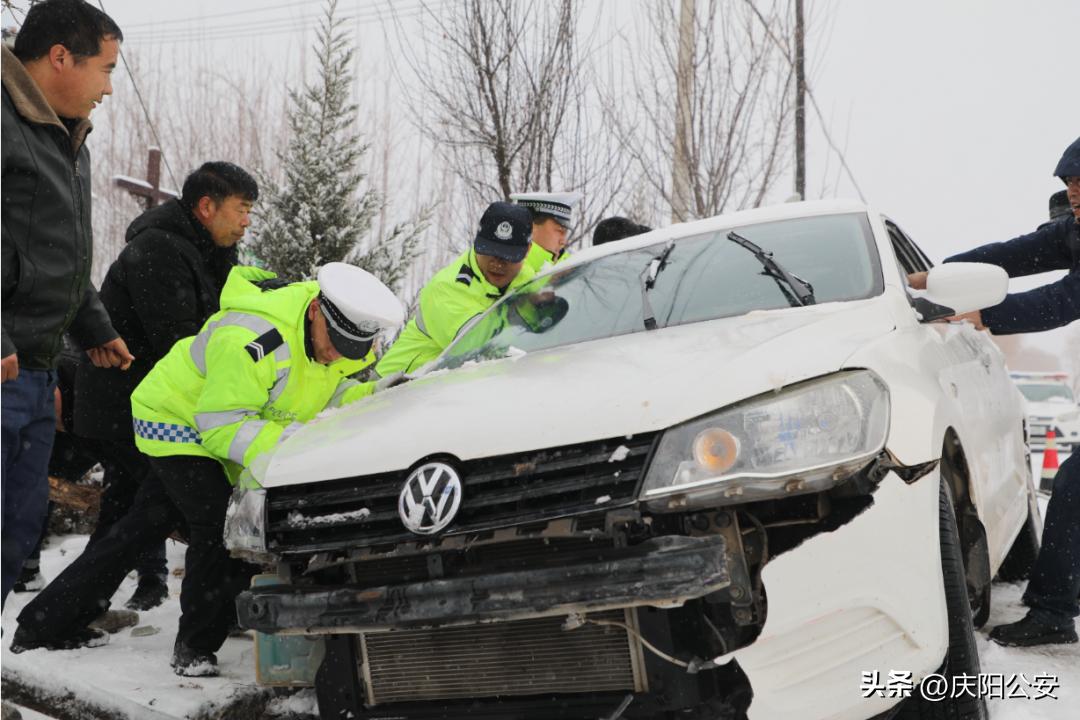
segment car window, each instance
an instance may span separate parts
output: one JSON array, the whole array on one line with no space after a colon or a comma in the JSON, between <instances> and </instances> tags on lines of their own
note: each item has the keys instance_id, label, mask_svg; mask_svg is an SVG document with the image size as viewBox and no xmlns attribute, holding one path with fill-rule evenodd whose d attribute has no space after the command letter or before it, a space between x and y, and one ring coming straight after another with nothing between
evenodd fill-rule
<instances>
[{"instance_id":1,"label":"car window","mask_svg":"<svg viewBox=\"0 0 1080 720\"><path fill-rule=\"evenodd\" d=\"M1055 399L1059 399L1070 403L1074 402L1074 398L1070 388L1065 385L1042 383L1037 384L1019 384L1018 387L1027 400L1034 402L1047 402Z\"/></svg>"},{"instance_id":2,"label":"car window","mask_svg":"<svg viewBox=\"0 0 1080 720\"><path fill-rule=\"evenodd\" d=\"M658 328L792 306L790 289L765 272L753 253L727 239L731 229L768 251L790 272L812 285L817 302L841 302L875 296L884 290L881 268L867 215L861 213L803 218L746 226L677 239L648 293L644 292L645 278L653 261L665 251L667 242L608 255L538 278L523 286L465 329L443 355L436 367L456 367L469 360L502 357L517 351L531 351L645 330L646 307L650 308Z\"/></svg>"},{"instance_id":3,"label":"car window","mask_svg":"<svg viewBox=\"0 0 1080 720\"><path fill-rule=\"evenodd\" d=\"M887 218L883 218L898 262L903 273L908 274L928 270L933 266L923 253L897 225Z\"/></svg>"}]
</instances>

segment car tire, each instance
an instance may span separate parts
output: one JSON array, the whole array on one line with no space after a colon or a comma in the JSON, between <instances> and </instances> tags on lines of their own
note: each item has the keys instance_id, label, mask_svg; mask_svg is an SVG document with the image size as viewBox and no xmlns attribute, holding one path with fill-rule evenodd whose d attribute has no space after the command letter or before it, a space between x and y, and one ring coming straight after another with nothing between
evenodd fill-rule
<instances>
[{"instance_id":1,"label":"car tire","mask_svg":"<svg viewBox=\"0 0 1080 720\"><path fill-rule=\"evenodd\" d=\"M1018 582L1028 579L1032 568L1040 550L1040 541L1038 524L1030 509L1027 518L1019 534L1013 543L998 571L997 579L1007 582Z\"/></svg>"},{"instance_id":2,"label":"car tire","mask_svg":"<svg viewBox=\"0 0 1080 720\"><path fill-rule=\"evenodd\" d=\"M950 688L956 677L961 675L976 676L980 673L980 665L966 586L963 553L952 502L952 494L947 482L941 481L939 487L939 531L944 590L947 611L949 643L943 664L937 673L949 680ZM985 701L982 697L972 697L968 694L934 701L923 698L921 687L917 687L910 698L906 699L893 717L904 720L985 720L988 716Z\"/></svg>"}]
</instances>

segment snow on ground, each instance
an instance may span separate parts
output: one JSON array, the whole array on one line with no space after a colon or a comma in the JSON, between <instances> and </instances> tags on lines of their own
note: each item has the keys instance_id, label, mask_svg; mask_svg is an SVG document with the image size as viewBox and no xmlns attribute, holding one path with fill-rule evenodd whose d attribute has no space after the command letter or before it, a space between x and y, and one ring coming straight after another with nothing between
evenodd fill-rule
<instances>
[{"instance_id":1,"label":"snow on ground","mask_svg":"<svg viewBox=\"0 0 1080 720\"><path fill-rule=\"evenodd\" d=\"M120 632L104 647L63 652L32 651L13 656L7 648L16 626L15 618L31 596L10 594L3 616L3 651L0 659L4 676L51 689L57 695L70 693L101 708L135 720L161 720L206 714L254 691L254 643L249 637L230 638L218 656L222 674L219 678L180 678L168 666L179 613L180 577L170 574L170 597L161 607L141 614L140 626L152 626L160 631L147 637L132 637L130 628ZM1055 692L1059 699L990 699L990 720L1075 720L1080 706L1080 644L1028 649L1003 648L987 640L988 631L996 625L1021 619L1026 609L1019 603L1024 584L995 584L990 619L977 638L984 673L1023 674L1029 679L1038 674L1056 675L1061 687ZM74 535L52 538L42 557L45 579L52 579L81 552L87 537ZM316 712L314 693L306 690L294 696L275 700L268 709L281 715L302 716ZM185 546L169 541L168 560L170 569L182 567ZM134 575L126 579L114 599L114 606L119 608L135 589ZM1032 457L1036 478L1041 467L1041 455ZM45 716L27 712L23 718L35 720ZM1045 497L1039 503L1045 509Z\"/></svg>"},{"instance_id":2,"label":"snow on ground","mask_svg":"<svg viewBox=\"0 0 1080 720\"><path fill-rule=\"evenodd\" d=\"M169 665L179 614L180 578L169 573L170 597L162 606L140 614L140 626L151 626L159 631L147 637L133 637L131 627L111 636L109 644L103 647L66 651L33 650L16 655L9 652L10 639L17 625L15 618L33 595L11 593L3 612L3 649L0 662L5 680L12 678L34 686L48 688L58 696L69 692L82 701L129 718L140 720L191 717L228 704L239 696L250 694L254 687L254 643L250 637L230 638L218 655L222 676L215 678L186 678L175 675ZM42 567L46 580L51 580L82 551L88 537L79 535L52 537L42 556ZM167 554L170 571L183 566L184 545L168 540ZM133 574L125 580L113 599L113 607L121 607L134 591L136 582Z\"/></svg>"}]
</instances>

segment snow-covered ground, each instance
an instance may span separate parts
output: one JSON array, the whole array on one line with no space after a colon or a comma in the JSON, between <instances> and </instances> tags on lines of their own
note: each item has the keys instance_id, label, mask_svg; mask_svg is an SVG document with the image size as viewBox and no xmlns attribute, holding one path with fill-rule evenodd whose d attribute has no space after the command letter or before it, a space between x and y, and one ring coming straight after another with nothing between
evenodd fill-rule
<instances>
[{"instance_id":1,"label":"snow-covered ground","mask_svg":"<svg viewBox=\"0 0 1080 720\"><path fill-rule=\"evenodd\" d=\"M15 619L31 596L11 594L3 615L3 651L0 657L4 678L48 689L56 696L70 695L118 717L145 720L206 717L244 698L268 694L255 689L253 663L254 643L250 637L230 638L218 656L222 674L219 678L183 678L176 676L168 665L179 612L179 577L170 574L170 597L161 607L141 614L139 627L153 627L157 632L146 636L133 635L131 628L120 632L104 647L62 652L32 651L13 656L7 648L16 625ZM1019 603L1023 585L995 584L993 591L991 617L978 637L983 674L1024 675L1029 679L1036 675L1054 675L1060 683L1056 699L992 699L989 704L991 720L1074 720L1080 713L1080 645L1008 650L986 640L990 627L1022 618L1025 608ZM52 539L41 560L47 580L54 577L81 552L87 537L72 535ZM266 714L300 718L315 712L313 692L304 690L300 695L273 699ZM169 541L168 560L170 569L182 568L184 546ZM129 577L115 596L114 605L120 607L135 589L135 579ZM1033 457L1033 467L1041 469L1041 456ZM44 716L27 712L23 718L35 720Z\"/></svg>"}]
</instances>

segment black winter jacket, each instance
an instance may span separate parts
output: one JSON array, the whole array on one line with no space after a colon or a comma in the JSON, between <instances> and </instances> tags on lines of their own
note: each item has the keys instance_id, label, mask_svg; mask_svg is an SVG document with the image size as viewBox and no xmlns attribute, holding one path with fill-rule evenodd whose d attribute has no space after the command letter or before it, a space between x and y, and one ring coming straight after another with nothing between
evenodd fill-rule
<instances>
[{"instance_id":1,"label":"black winter jacket","mask_svg":"<svg viewBox=\"0 0 1080 720\"><path fill-rule=\"evenodd\" d=\"M1072 216L1040 227L1034 232L1005 242L989 244L948 258L944 262L979 262L993 264L1004 268L1010 277L1019 277L1057 270L1069 270L1068 274L1059 281L1022 293L1009 294L1001 304L981 311L982 322L994 333L1001 335L1044 331L1065 325L1080 318L1080 225Z\"/></svg>"},{"instance_id":2,"label":"black winter jacket","mask_svg":"<svg viewBox=\"0 0 1080 720\"><path fill-rule=\"evenodd\" d=\"M236 264L236 249L217 247L204 227L177 199L142 213L132 222L126 233L127 244L109 270L101 288L101 298L116 328L136 359L128 371L96 368L87 361L80 366L76 381L77 397L75 419L76 434L84 437L104 439L124 439L132 437L130 394L177 340L197 334L208 317L219 309L219 296L229 270Z\"/></svg>"},{"instance_id":3,"label":"black winter jacket","mask_svg":"<svg viewBox=\"0 0 1080 720\"><path fill-rule=\"evenodd\" d=\"M82 348L93 348L117 337L90 281L92 258L90 159L84 140L91 127L88 120L64 123L56 115L25 68L7 47L2 48L2 231L2 357L17 353L21 368L53 370L62 351L64 333L68 331Z\"/></svg>"}]
</instances>

